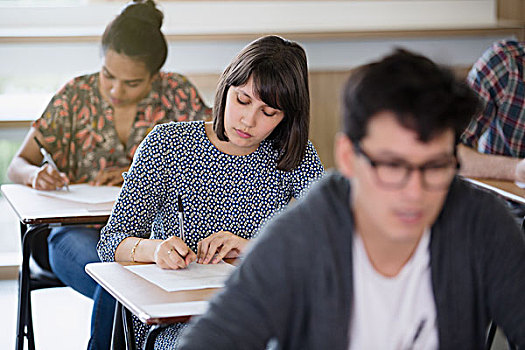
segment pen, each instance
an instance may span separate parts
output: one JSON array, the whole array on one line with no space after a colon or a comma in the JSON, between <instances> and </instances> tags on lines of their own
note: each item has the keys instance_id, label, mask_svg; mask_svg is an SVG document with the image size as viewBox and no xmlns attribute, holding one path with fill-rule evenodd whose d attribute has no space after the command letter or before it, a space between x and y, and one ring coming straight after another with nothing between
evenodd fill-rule
<instances>
[{"instance_id":1,"label":"pen","mask_svg":"<svg viewBox=\"0 0 525 350\"><path fill-rule=\"evenodd\" d=\"M180 236L184 243L185 241L184 222L184 216L183 211L182 198L180 194L178 194L178 214L179 216Z\"/></svg>"},{"instance_id":2,"label":"pen","mask_svg":"<svg viewBox=\"0 0 525 350\"><path fill-rule=\"evenodd\" d=\"M45 148L38 139L37 137L34 137L34 139L37 144L44 159L44 161L51 165L57 172L61 172L60 171L50 155ZM66 182L66 184L63 186L65 187L67 191L69 191L69 187Z\"/></svg>"},{"instance_id":3,"label":"pen","mask_svg":"<svg viewBox=\"0 0 525 350\"><path fill-rule=\"evenodd\" d=\"M408 349L413 349L416 342L421 334L422 331L426 322L426 319L422 319L419 324L417 328L413 337L411 345Z\"/></svg>"}]
</instances>

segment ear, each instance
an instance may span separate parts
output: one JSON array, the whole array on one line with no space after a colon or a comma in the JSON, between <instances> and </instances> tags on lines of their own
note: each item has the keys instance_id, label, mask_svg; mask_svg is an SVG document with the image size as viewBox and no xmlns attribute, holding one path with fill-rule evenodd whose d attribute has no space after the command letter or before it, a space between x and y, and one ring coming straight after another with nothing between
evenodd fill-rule
<instances>
[{"instance_id":1,"label":"ear","mask_svg":"<svg viewBox=\"0 0 525 350\"><path fill-rule=\"evenodd\" d=\"M335 158L337 168L341 174L348 178L353 177L355 156L353 144L352 143L348 136L341 132L339 132L336 136L334 148Z\"/></svg>"}]
</instances>

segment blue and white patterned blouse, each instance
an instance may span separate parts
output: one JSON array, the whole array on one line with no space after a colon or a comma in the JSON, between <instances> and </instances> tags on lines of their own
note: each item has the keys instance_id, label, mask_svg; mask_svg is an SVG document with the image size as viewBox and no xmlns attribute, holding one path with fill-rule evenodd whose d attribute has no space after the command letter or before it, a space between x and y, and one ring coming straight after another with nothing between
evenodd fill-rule
<instances>
[{"instance_id":1,"label":"blue and white patterned blouse","mask_svg":"<svg viewBox=\"0 0 525 350\"><path fill-rule=\"evenodd\" d=\"M195 251L199 241L221 230L227 231L247 239L254 238L265 221L286 207L291 198L300 198L311 184L323 175L323 168L312 142L308 142L304 158L296 168L289 172L276 169L278 152L273 149L271 141L263 141L256 151L244 156L227 155L218 150L207 137L203 121L180 123L169 123L156 126L138 148L129 172L125 176L125 181L107 224L103 229L97 248L101 261L114 261L116 248L126 237L140 237L164 240L179 233L177 197L181 193L184 210L186 244ZM136 338L138 345L142 344L145 328L140 326Z\"/></svg>"}]
</instances>

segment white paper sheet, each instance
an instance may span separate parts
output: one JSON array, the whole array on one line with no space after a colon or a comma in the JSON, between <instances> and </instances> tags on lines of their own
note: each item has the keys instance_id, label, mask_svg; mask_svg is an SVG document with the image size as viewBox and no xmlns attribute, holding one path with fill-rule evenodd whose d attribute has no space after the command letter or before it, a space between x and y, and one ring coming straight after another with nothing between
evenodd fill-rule
<instances>
[{"instance_id":1,"label":"white paper sheet","mask_svg":"<svg viewBox=\"0 0 525 350\"><path fill-rule=\"evenodd\" d=\"M120 187L110 186L93 186L86 184L75 184L73 185L69 185L69 191L64 189L53 191L37 191L38 194L51 197L83 203L92 204L106 203L115 201L120 191Z\"/></svg>"},{"instance_id":2,"label":"white paper sheet","mask_svg":"<svg viewBox=\"0 0 525 350\"><path fill-rule=\"evenodd\" d=\"M191 262L186 269L174 270L166 270L159 267L155 264L124 266L134 273L169 292L173 291L201 289L208 288L218 288L224 286L224 283L235 268L233 265L223 262L216 264L212 264L204 265Z\"/></svg>"},{"instance_id":3,"label":"white paper sheet","mask_svg":"<svg viewBox=\"0 0 525 350\"><path fill-rule=\"evenodd\" d=\"M515 183L518 187L523 188L525 188L525 184L524 182L520 182L516 181Z\"/></svg>"}]
</instances>

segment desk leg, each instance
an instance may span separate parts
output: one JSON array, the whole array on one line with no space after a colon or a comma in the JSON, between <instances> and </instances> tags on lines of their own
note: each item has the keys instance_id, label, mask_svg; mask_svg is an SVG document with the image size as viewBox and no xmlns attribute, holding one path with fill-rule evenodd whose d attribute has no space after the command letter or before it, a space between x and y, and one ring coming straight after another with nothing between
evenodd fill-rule
<instances>
[{"instance_id":1,"label":"desk leg","mask_svg":"<svg viewBox=\"0 0 525 350\"><path fill-rule=\"evenodd\" d=\"M124 307L120 302L116 301L115 313L113 326L112 337L112 350L119 350L124 348L128 350L136 350L136 345L134 335L133 324L132 319L131 312Z\"/></svg>"},{"instance_id":2,"label":"desk leg","mask_svg":"<svg viewBox=\"0 0 525 350\"><path fill-rule=\"evenodd\" d=\"M169 324L156 324L151 327L148 332L145 342L144 346L144 350L154 350L154 346L156 338L161 331L169 326Z\"/></svg>"},{"instance_id":3,"label":"desk leg","mask_svg":"<svg viewBox=\"0 0 525 350\"><path fill-rule=\"evenodd\" d=\"M123 322L124 332L127 348L127 349L132 350L136 350L136 345L133 326L132 315L131 313L126 307L122 306L122 318Z\"/></svg>"},{"instance_id":4,"label":"desk leg","mask_svg":"<svg viewBox=\"0 0 525 350\"><path fill-rule=\"evenodd\" d=\"M122 310L122 305L116 300L114 317L113 321L112 338L111 350L118 350L124 348L123 339L123 334L122 313L121 308Z\"/></svg>"},{"instance_id":5,"label":"desk leg","mask_svg":"<svg viewBox=\"0 0 525 350\"><path fill-rule=\"evenodd\" d=\"M27 227L21 223L21 235L23 235L22 244L22 264L19 273L19 295L18 304L17 327L16 350L24 350L24 338L27 337L28 341L28 346L30 350L34 350L35 348L31 311L29 307L30 303L30 277L29 264L31 241L31 237L34 231L38 229L38 226Z\"/></svg>"}]
</instances>

